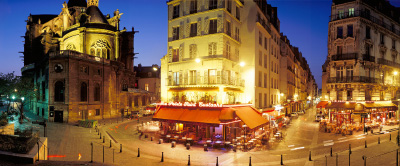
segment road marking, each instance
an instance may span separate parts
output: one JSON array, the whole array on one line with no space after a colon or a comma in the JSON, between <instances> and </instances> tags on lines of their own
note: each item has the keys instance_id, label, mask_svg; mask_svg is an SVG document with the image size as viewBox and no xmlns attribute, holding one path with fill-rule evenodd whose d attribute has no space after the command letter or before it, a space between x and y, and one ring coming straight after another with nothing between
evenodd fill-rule
<instances>
[{"instance_id":1,"label":"road marking","mask_svg":"<svg viewBox=\"0 0 400 166\"><path fill-rule=\"evenodd\" d=\"M299 147L291 149L291 151L295 150L304 149L304 147Z\"/></svg>"},{"instance_id":2,"label":"road marking","mask_svg":"<svg viewBox=\"0 0 400 166\"><path fill-rule=\"evenodd\" d=\"M328 142L330 143L325 143L324 146L333 146L334 144L334 142Z\"/></svg>"},{"instance_id":3,"label":"road marking","mask_svg":"<svg viewBox=\"0 0 400 166\"><path fill-rule=\"evenodd\" d=\"M290 145L287 147L294 147L296 145Z\"/></svg>"},{"instance_id":4,"label":"road marking","mask_svg":"<svg viewBox=\"0 0 400 166\"><path fill-rule=\"evenodd\" d=\"M337 143L345 142L349 141L347 139L345 140L337 141Z\"/></svg>"},{"instance_id":5,"label":"road marking","mask_svg":"<svg viewBox=\"0 0 400 166\"><path fill-rule=\"evenodd\" d=\"M325 143L333 142L333 140L328 140L326 141L322 141Z\"/></svg>"},{"instance_id":6,"label":"road marking","mask_svg":"<svg viewBox=\"0 0 400 166\"><path fill-rule=\"evenodd\" d=\"M339 138L338 140L347 139L347 137L341 137L343 138Z\"/></svg>"}]
</instances>

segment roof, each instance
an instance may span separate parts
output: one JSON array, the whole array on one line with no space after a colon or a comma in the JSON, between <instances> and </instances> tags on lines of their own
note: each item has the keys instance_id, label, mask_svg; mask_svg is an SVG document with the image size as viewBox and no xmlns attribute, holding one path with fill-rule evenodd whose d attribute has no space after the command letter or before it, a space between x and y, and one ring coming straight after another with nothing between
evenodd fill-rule
<instances>
[{"instance_id":1,"label":"roof","mask_svg":"<svg viewBox=\"0 0 400 166\"><path fill-rule=\"evenodd\" d=\"M57 17L59 15L47 14L43 14L39 15L32 15L30 16L32 20L33 23L38 23L39 18L42 24L47 22Z\"/></svg>"},{"instance_id":2,"label":"roof","mask_svg":"<svg viewBox=\"0 0 400 166\"><path fill-rule=\"evenodd\" d=\"M325 107L328 103L328 101L321 101L317 104L316 108L325 108Z\"/></svg>"},{"instance_id":3,"label":"roof","mask_svg":"<svg viewBox=\"0 0 400 166\"><path fill-rule=\"evenodd\" d=\"M90 16L89 21L89 23L103 23L108 24L108 22L105 17L97 6L91 6L87 8L86 13Z\"/></svg>"},{"instance_id":4,"label":"roof","mask_svg":"<svg viewBox=\"0 0 400 166\"><path fill-rule=\"evenodd\" d=\"M325 107L327 109L355 109L356 103L342 102L332 102L328 103Z\"/></svg>"},{"instance_id":5,"label":"roof","mask_svg":"<svg viewBox=\"0 0 400 166\"><path fill-rule=\"evenodd\" d=\"M86 0L69 0L67 4L68 6L68 8L75 7L87 7L87 3Z\"/></svg>"}]
</instances>

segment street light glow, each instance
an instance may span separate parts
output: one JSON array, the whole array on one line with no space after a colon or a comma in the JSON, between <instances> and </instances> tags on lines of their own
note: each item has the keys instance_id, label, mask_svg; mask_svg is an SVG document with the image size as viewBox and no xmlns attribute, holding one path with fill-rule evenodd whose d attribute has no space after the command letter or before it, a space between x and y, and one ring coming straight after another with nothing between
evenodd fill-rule
<instances>
[{"instance_id":1,"label":"street light glow","mask_svg":"<svg viewBox=\"0 0 400 166\"><path fill-rule=\"evenodd\" d=\"M394 71L394 75L397 75L399 73L396 71Z\"/></svg>"},{"instance_id":2,"label":"street light glow","mask_svg":"<svg viewBox=\"0 0 400 166\"><path fill-rule=\"evenodd\" d=\"M15 96L12 96L13 101L15 98Z\"/></svg>"},{"instance_id":3,"label":"street light glow","mask_svg":"<svg viewBox=\"0 0 400 166\"><path fill-rule=\"evenodd\" d=\"M240 62L240 64L238 64L242 67L245 66L245 62Z\"/></svg>"},{"instance_id":4,"label":"street light glow","mask_svg":"<svg viewBox=\"0 0 400 166\"><path fill-rule=\"evenodd\" d=\"M198 58L196 58L195 61L196 63L200 63L201 60Z\"/></svg>"},{"instance_id":5,"label":"street light glow","mask_svg":"<svg viewBox=\"0 0 400 166\"><path fill-rule=\"evenodd\" d=\"M21 97L21 99L23 102L25 98L23 97Z\"/></svg>"},{"instance_id":6,"label":"street light glow","mask_svg":"<svg viewBox=\"0 0 400 166\"><path fill-rule=\"evenodd\" d=\"M153 70L155 71L159 70L155 67L153 67Z\"/></svg>"}]
</instances>

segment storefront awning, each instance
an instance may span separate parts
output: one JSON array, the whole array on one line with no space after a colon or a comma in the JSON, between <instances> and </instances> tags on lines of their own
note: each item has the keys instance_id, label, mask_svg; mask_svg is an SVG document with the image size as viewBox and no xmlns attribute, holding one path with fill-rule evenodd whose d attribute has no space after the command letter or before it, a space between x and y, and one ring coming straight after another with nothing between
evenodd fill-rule
<instances>
[{"instance_id":1,"label":"storefront awning","mask_svg":"<svg viewBox=\"0 0 400 166\"><path fill-rule=\"evenodd\" d=\"M219 120L220 114L220 110L204 110L200 109L174 108L163 107L158 110L153 117L153 119L158 120L170 120L182 122L206 123L209 124L219 124L222 122Z\"/></svg>"},{"instance_id":2,"label":"storefront awning","mask_svg":"<svg viewBox=\"0 0 400 166\"><path fill-rule=\"evenodd\" d=\"M357 103L341 102L332 102L328 103L325 107L327 109L353 109L354 111L356 104Z\"/></svg>"},{"instance_id":3,"label":"storefront awning","mask_svg":"<svg viewBox=\"0 0 400 166\"><path fill-rule=\"evenodd\" d=\"M236 110L236 115L251 129L253 129L269 122L261 116L254 108L250 107L233 107L235 108L231 108Z\"/></svg>"},{"instance_id":4,"label":"storefront awning","mask_svg":"<svg viewBox=\"0 0 400 166\"><path fill-rule=\"evenodd\" d=\"M363 104L366 109L377 108L393 108L398 106L393 103L389 102L375 102L373 103L363 103Z\"/></svg>"},{"instance_id":5,"label":"storefront awning","mask_svg":"<svg viewBox=\"0 0 400 166\"><path fill-rule=\"evenodd\" d=\"M317 104L316 108L325 108L325 107L328 103L328 101L321 101Z\"/></svg>"},{"instance_id":6,"label":"storefront awning","mask_svg":"<svg viewBox=\"0 0 400 166\"><path fill-rule=\"evenodd\" d=\"M274 108L266 108L262 110L262 113L265 113L272 112L276 109Z\"/></svg>"}]
</instances>

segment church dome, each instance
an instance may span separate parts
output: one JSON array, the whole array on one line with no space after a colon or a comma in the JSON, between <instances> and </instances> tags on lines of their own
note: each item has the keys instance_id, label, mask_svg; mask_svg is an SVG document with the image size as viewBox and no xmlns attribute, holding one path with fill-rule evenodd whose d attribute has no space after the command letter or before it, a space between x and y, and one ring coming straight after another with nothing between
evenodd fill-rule
<instances>
[{"instance_id":1,"label":"church dome","mask_svg":"<svg viewBox=\"0 0 400 166\"><path fill-rule=\"evenodd\" d=\"M87 3L86 0L69 0L67 4L68 6L68 8L75 7L87 7Z\"/></svg>"},{"instance_id":2,"label":"church dome","mask_svg":"<svg viewBox=\"0 0 400 166\"><path fill-rule=\"evenodd\" d=\"M100 10L97 6L91 6L87 8L86 13L86 14L90 16L89 24L90 23L104 23L108 24L108 21L107 20Z\"/></svg>"}]
</instances>

